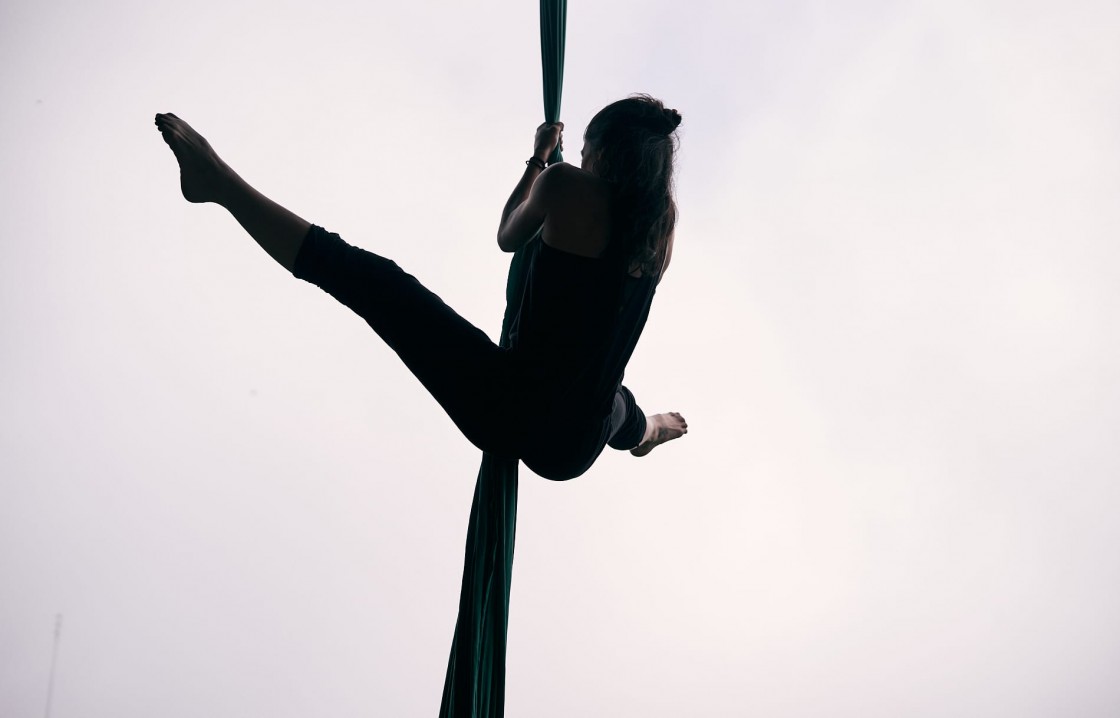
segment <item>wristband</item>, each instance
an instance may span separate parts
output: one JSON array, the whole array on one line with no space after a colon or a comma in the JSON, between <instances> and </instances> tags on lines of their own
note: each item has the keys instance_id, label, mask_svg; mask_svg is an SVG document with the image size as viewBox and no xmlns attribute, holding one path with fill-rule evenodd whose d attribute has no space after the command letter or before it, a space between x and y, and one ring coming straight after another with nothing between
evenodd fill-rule
<instances>
[{"instance_id":1,"label":"wristband","mask_svg":"<svg viewBox=\"0 0 1120 718\"><path fill-rule=\"evenodd\" d=\"M532 165L543 171L547 167L544 161L534 156L525 162L526 165Z\"/></svg>"}]
</instances>

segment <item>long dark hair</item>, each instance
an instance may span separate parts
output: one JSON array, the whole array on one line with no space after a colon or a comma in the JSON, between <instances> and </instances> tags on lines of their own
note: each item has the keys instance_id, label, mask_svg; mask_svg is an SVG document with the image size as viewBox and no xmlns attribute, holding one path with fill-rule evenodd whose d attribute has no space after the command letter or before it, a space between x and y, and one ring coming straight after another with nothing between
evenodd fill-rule
<instances>
[{"instance_id":1,"label":"long dark hair","mask_svg":"<svg viewBox=\"0 0 1120 718\"><path fill-rule=\"evenodd\" d=\"M662 271L668 246L677 218L677 210L673 195L673 175L675 151L677 147L676 129L682 121L676 109L667 109L662 102L646 94L637 94L609 105L596 114L587 127L585 138L591 149L599 153L595 163L595 173L614 185L616 204L610 253L629 270L639 266L644 276Z\"/></svg>"}]
</instances>

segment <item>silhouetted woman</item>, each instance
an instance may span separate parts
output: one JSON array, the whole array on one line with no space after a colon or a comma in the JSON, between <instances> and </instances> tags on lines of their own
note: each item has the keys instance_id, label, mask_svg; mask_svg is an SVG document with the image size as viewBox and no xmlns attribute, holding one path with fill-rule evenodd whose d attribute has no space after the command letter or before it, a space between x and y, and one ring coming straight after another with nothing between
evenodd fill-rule
<instances>
[{"instance_id":1,"label":"silhouetted woman","mask_svg":"<svg viewBox=\"0 0 1120 718\"><path fill-rule=\"evenodd\" d=\"M545 124L537 128L533 155L504 209L497 237L500 248L512 252L527 244L529 268L519 313L511 320L509 347L501 348L392 261L344 242L340 237L306 221L259 193L222 161L203 137L173 114L156 114L156 125L180 162L182 194L190 202L215 202L226 208L269 255L299 278L315 284L360 315L399 356L476 447L496 455L517 458L545 479L564 480L583 474L607 445L642 457L659 444L687 433L686 421L676 412L645 417L621 377L645 324L656 287L670 263L676 217L672 178L679 114L647 95L638 95L610 104L594 117L585 132L581 166L544 163L562 143L563 123Z\"/></svg>"}]
</instances>

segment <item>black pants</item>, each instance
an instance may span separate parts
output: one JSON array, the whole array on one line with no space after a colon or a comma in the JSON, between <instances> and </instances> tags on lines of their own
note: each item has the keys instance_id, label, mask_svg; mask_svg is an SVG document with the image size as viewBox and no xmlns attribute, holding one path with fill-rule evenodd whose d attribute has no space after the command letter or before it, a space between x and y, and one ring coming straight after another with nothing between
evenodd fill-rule
<instances>
[{"instance_id":1,"label":"black pants","mask_svg":"<svg viewBox=\"0 0 1120 718\"><path fill-rule=\"evenodd\" d=\"M526 394L518 359L508 350L498 346L486 334L467 321L393 261L351 245L321 227L312 224L296 260L293 275L318 286L365 320L401 359L437 401L468 440L482 451L521 460L538 475L555 480L565 480L585 473L606 445L623 451L638 445L646 429L645 417L628 388L618 387L610 416L596 420L558 414L538 415L533 397Z\"/></svg>"}]
</instances>

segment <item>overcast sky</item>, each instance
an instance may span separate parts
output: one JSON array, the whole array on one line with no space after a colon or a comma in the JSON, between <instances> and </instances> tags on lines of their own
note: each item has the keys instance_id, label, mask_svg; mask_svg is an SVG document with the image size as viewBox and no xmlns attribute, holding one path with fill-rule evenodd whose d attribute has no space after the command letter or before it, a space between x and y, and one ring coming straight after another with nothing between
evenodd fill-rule
<instances>
[{"instance_id":1,"label":"overcast sky","mask_svg":"<svg viewBox=\"0 0 1120 718\"><path fill-rule=\"evenodd\" d=\"M691 433L640 460L612 451L575 482L549 483L523 468L509 628L507 716L557 717L1102 718L1120 715L1120 200L1120 6L1110 1L630 2L570 3L563 113L570 159L588 119L607 102L648 91L682 112L677 250L626 378L645 410L683 412ZM478 453L361 319L271 262L222 208L184 202L173 157L151 122L156 112L174 112L195 126L248 182L305 218L396 261L496 338L508 259L495 245L497 222L543 118L537 2L202 1L189 3L6 0L0 7L0 204L0 717L44 714L55 614L63 613L53 717L435 716L452 636Z\"/></svg>"}]
</instances>

